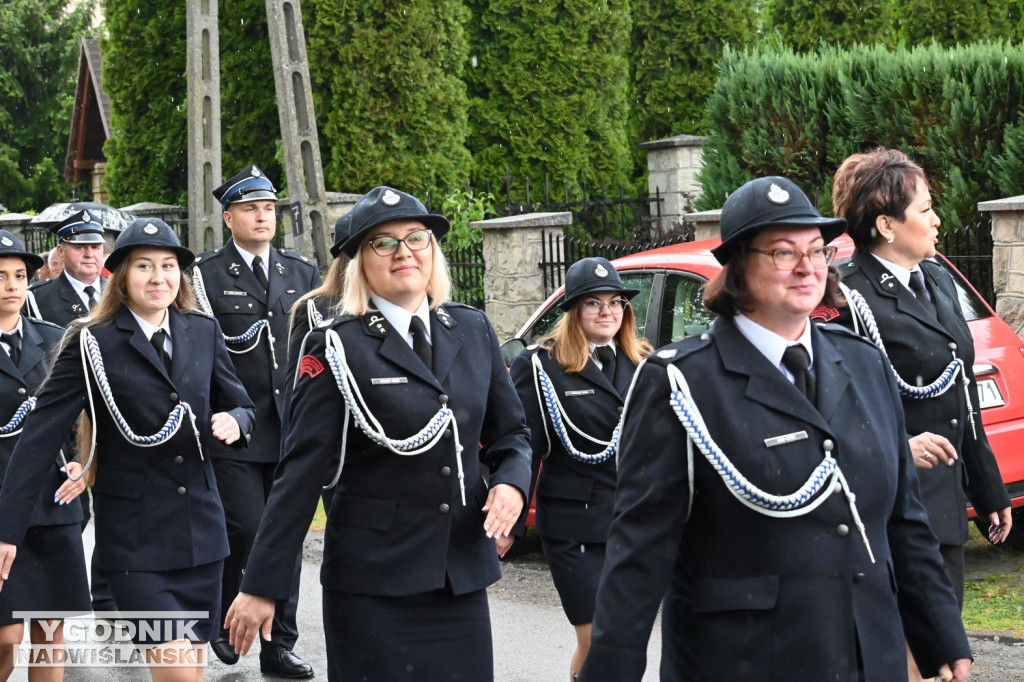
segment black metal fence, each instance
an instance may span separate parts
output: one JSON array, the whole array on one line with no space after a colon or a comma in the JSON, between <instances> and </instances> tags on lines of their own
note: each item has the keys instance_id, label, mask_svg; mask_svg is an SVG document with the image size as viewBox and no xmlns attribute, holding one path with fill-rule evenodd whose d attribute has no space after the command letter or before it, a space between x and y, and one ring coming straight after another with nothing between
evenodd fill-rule
<instances>
[{"instance_id":1,"label":"black metal fence","mask_svg":"<svg viewBox=\"0 0 1024 682\"><path fill-rule=\"evenodd\" d=\"M452 248L446 248L442 240L441 245L449 266L452 282L452 295L454 300L482 309L484 305L485 296L484 287L484 278L485 266L482 243L472 244L464 247Z\"/></svg>"},{"instance_id":2,"label":"black metal fence","mask_svg":"<svg viewBox=\"0 0 1024 682\"><path fill-rule=\"evenodd\" d=\"M993 288L992 239L992 222L990 217L979 215L975 221L968 221L962 227L954 229L940 228L940 239L939 250L968 280L990 305L995 306L995 297Z\"/></svg>"}]
</instances>

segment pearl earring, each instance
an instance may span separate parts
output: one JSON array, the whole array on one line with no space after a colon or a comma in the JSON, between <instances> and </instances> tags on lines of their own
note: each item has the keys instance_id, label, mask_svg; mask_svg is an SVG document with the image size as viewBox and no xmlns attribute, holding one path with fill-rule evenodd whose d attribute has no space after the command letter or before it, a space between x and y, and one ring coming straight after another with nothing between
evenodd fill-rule
<instances>
[{"instance_id":1,"label":"pearl earring","mask_svg":"<svg viewBox=\"0 0 1024 682\"><path fill-rule=\"evenodd\" d=\"M888 245L889 244L892 244L894 241L894 236L890 236L887 240Z\"/></svg>"}]
</instances>

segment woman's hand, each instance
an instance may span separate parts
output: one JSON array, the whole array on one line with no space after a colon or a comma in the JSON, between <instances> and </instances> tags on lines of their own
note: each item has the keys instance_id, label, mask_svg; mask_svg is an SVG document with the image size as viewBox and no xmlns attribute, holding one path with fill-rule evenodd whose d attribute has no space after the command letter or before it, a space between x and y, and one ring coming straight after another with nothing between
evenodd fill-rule
<instances>
[{"instance_id":1,"label":"woman's hand","mask_svg":"<svg viewBox=\"0 0 1024 682\"><path fill-rule=\"evenodd\" d=\"M270 641L272 624L275 610L275 602L271 599L239 592L226 614L223 627L229 630L229 641L239 654L247 654L254 640L258 634L262 635L263 640Z\"/></svg>"},{"instance_id":2,"label":"woman's hand","mask_svg":"<svg viewBox=\"0 0 1024 682\"><path fill-rule=\"evenodd\" d=\"M0 590L2 590L3 584L9 577L9 573L17 552L16 546L4 542L0 542Z\"/></svg>"},{"instance_id":3,"label":"woman's hand","mask_svg":"<svg viewBox=\"0 0 1024 682\"><path fill-rule=\"evenodd\" d=\"M221 412L212 415L211 420L212 433L214 437L229 445L238 440L241 436L240 428L236 420L228 412Z\"/></svg>"},{"instance_id":4,"label":"woman's hand","mask_svg":"<svg viewBox=\"0 0 1024 682\"><path fill-rule=\"evenodd\" d=\"M56 490L54 498L54 502L61 505L67 505L78 497L86 488L84 477L80 477L82 470L82 465L76 461L66 463L68 464L61 469L70 477Z\"/></svg>"},{"instance_id":5,"label":"woman's hand","mask_svg":"<svg viewBox=\"0 0 1024 682\"><path fill-rule=\"evenodd\" d=\"M524 503L523 494L514 486L507 484L497 484L490 489L486 502L482 508L487 514L483 526L488 538L501 537L508 537L522 510Z\"/></svg>"},{"instance_id":6,"label":"woman's hand","mask_svg":"<svg viewBox=\"0 0 1024 682\"><path fill-rule=\"evenodd\" d=\"M513 536L508 536L500 535L494 538L499 558L503 558L514 543L516 538Z\"/></svg>"},{"instance_id":7,"label":"woman's hand","mask_svg":"<svg viewBox=\"0 0 1024 682\"><path fill-rule=\"evenodd\" d=\"M1012 527L1012 507L1007 507L996 512L990 513L988 517L990 524L988 531L988 539L994 544L998 544L1006 540Z\"/></svg>"},{"instance_id":8,"label":"woman's hand","mask_svg":"<svg viewBox=\"0 0 1024 682\"><path fill-rule=\"evenodd\" d=\"M951 467L958 458L955 448L949 440L940 435L928 432L924 432L909 439L910 446L914 461L916 467L928 469L940 464Z\"/></svg>"}]
</instances>

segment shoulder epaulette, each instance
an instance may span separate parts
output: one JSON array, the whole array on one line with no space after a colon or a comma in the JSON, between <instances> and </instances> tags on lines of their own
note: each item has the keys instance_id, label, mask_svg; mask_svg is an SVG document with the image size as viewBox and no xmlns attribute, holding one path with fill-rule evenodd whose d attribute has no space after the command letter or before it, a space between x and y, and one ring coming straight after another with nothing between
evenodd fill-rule
<instances>
[{"instance_id":1,"label":"shoulder epaulette","mask_svg":"<svg viewBox=\"0 0 1024 682\"><path fill-rule=\"evenodd\" d=\"M316 263L311 259L295 251L283 248L279 248L277 251L281 256L300 261L309 265L312 267L316 267Z\"/></svg>"},{"instance_id":2,"label":"shoulder epaulette","mask_svg":"<svg viewBox=\"0 0 1024 682\"><path fill-rule=\"evenodd\" d=\"M35 290L50 284L57 280L55 277L50 279L37 281L30 284L28 288L30 290Z\"/></svg>"}]
</instances>

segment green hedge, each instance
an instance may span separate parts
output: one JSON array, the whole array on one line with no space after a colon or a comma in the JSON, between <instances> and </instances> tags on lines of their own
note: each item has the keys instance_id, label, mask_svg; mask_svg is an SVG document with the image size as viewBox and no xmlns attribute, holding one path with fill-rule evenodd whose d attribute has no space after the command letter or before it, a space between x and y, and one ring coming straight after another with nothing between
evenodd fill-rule
<instances>
[{"instance_id":1,"label":"green hedge","mask_svg":"<svg viewBox=\"0 0 1024 682\"><path fill-rule=\"evenodd\" d=\"M1021 193L1020 178L1024 176L1024 136L1021 114L1024 109L1024 52L1012 44L988 42L947 49L934 44L909 50L859 47L846 51L825 47L812 54L798 55L786 47L754 52L726 51L707 110L711 128L701 179L705 192L697 203L698 210L720 207L728 193L752 177L783 173L801 185L825 213L830 212L831 180L837 165L850 154L880 146L900 148L924 167L933 186L939 213L948 229L975 222L977 202Z\"/></svg>"}]
</instances>

